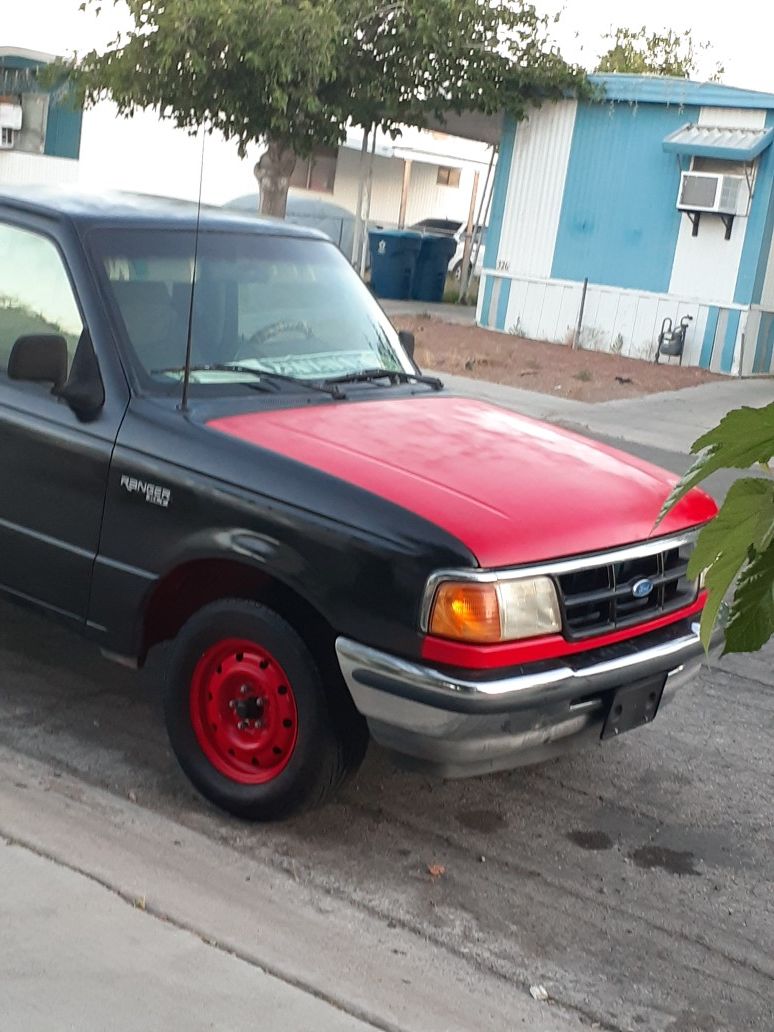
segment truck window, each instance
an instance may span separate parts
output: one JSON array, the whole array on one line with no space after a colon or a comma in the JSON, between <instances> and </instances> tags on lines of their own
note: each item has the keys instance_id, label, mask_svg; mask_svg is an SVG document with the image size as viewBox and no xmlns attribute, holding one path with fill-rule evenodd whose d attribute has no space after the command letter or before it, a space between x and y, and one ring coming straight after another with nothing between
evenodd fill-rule
<instances>
[{"instance_id":1,"label":"truck window","mask_svg":"<svg viewBox=\"0 0 774 1032\"><path fill-rule=\"evenodd\" d=\"M0 223L0 376L6 377L9 356L18 337L30 334L59 334L65 338L71 361L84 326L60 252L51 240L35 232L6 224Z\"/></svg>"},{"instance_id":2,"label":"truck window","mask_svg":"<svg viewBox=\"0 0 774 1032\"><path fill-rule=\"evenodd\" d=\"M215 389L254 382L253 369L273 372L311 381L378 367L399 371L405 362L395 330L341 253L327 241L244 232L203 231L199 240L192 308L194 236L185 230L95 230L89 237L107 293L120 320L129 352L139 367L141 385L151 391L178 389L186 352L189 314L191 318L191 348L195 386ZM240 366L232 372L222 366Z\"/></svg>"}]
</instances>

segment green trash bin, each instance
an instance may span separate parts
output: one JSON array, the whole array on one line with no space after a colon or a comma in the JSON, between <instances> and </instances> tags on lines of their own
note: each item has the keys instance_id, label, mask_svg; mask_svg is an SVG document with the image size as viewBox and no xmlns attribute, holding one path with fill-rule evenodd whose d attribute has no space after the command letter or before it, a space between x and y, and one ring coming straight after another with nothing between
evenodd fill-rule
<instances>
[{"instance_id":1,"label":"green trash bin","mask_svg":"<svg viewBox=\"0 0 774 1032\"><path fill-rule=\"evenodd\" d=\"M418 300L437 303L443 300L449 265L457 249L457 241L447 235L437 235L427 234L423 236L414 274L411 298Z\"/></svg>"},{"instance_id":2,"label":"green trash bin","mask_svg":"<svg viewBox=\"0 0 774 1032\"><path fill-rule=\"evenodd\" d=\"M371 287L377 297L385 299L408 300L411 296L415 266L423 239L421 234L413 231L380 229L369 231L369 241L371 264Z\"/></svg>"}]
</instances>

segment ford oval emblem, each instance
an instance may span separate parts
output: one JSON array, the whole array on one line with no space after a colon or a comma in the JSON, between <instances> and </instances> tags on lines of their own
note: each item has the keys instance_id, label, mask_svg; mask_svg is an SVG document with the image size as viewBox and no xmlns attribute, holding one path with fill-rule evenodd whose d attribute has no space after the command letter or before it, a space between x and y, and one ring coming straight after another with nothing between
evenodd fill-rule
<instances>
[{"instance_id":1,"label":"ford oval emblem","mask_svg":"<svg viewBox=\"0 0 774 1032\"><path fill-rule=\"evenodd\" d=\"M650 595L654 588L653 581L647 578L643 578L634 583L632 587L632 594L635 599L645 599Z\"/></svg>"}]
</instances>

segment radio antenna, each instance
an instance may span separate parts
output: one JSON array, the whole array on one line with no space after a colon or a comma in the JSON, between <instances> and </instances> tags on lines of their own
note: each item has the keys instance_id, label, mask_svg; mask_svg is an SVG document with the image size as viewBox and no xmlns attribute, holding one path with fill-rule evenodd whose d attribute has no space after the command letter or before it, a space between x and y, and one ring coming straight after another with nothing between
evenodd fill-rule
<instances>
[{"instance_id":1,"label":"radio antenna","mask_svg":"<svg viewBox=\"0 0 774 1032\"><path fill-rule=\"evenodd\" d=\"M194 248L192 277L189 308L185 360L183 374L182 393L180 407L180 411L185 412L187 408L192 359L192 328L198 264L198 255L202 200L203 176L206 134L204 126L201 126L202 138L199 186Z\"/></svg>"}]
</instances>

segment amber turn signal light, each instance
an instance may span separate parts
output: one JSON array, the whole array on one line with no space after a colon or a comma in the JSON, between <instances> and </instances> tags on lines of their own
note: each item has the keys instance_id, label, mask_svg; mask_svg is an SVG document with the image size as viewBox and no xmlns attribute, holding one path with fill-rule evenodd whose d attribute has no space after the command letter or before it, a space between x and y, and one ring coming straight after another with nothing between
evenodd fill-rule
<instances>
[{"instance_id":1,"label":"amber turn signal light","mask_svg":"<svg viewBox=\"0 0 774 1032\"><path fill-rule=\"evenodd\" d=\"M440 584L436 594L430 621L430 633L442 637L477 643L493 643L501 640L501 626L499 601L496 586L492 583L451 583Z\"/></svg>"}]
</instances>

